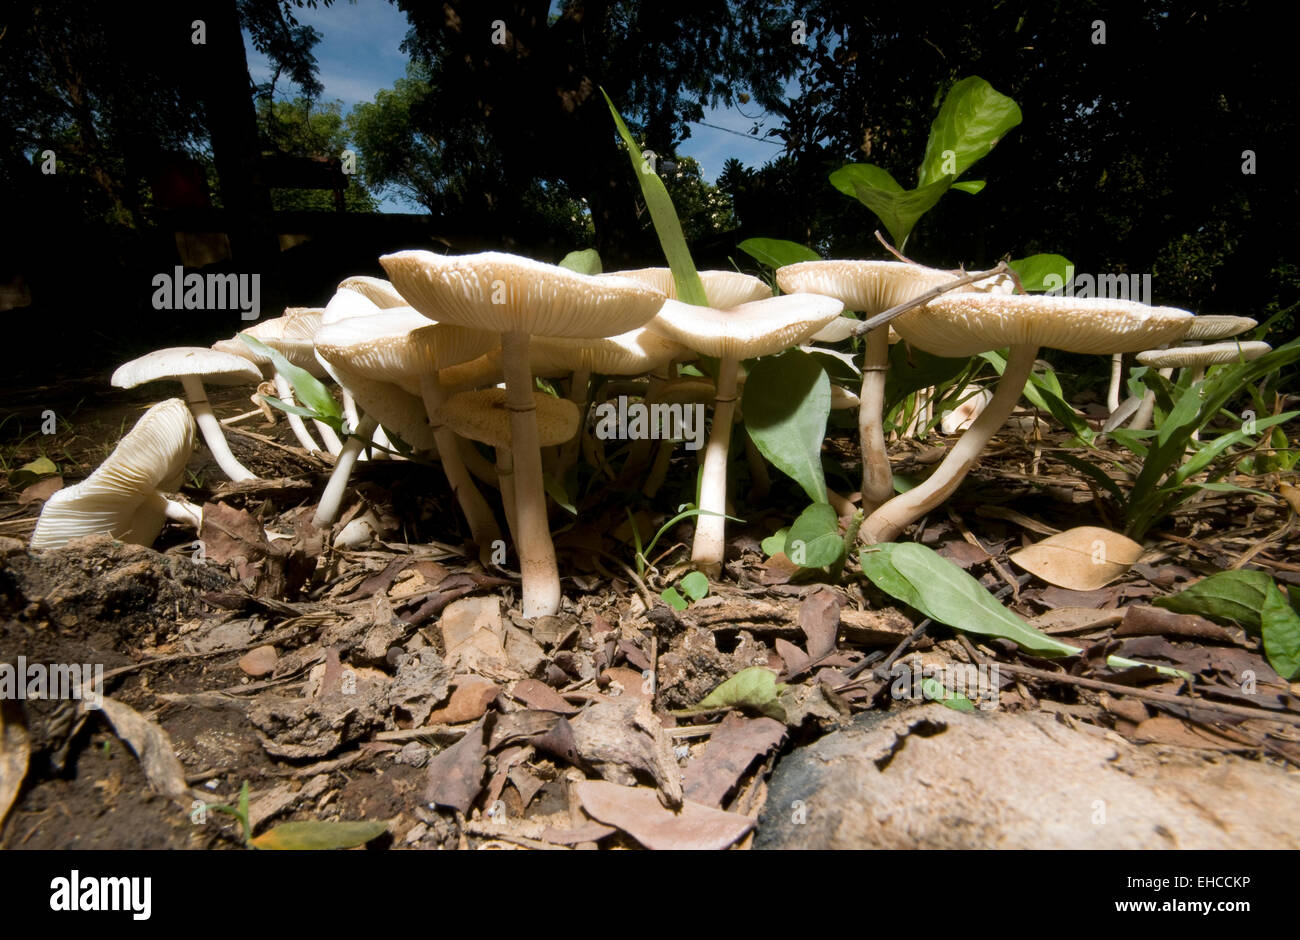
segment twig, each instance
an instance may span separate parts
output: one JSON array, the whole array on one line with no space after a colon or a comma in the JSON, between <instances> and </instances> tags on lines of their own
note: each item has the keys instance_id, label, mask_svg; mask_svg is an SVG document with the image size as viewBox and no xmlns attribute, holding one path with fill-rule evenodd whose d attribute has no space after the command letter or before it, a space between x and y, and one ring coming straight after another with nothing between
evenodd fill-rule
<instances>
[{"instance_id":1,"label":"twig","mask_svg":"<svg viewBox=\"0 0 1300 940\"><path fill-rule=\"evenodd\" d=\"M886 324L904 313L928 303L932 299L961 286L1002 275L1010 271L1005 262L1000 262L996 267L988 271L975 273L960 277L948 283L935 287L914 298L858 323L853 329L852 335L861 335Z\"/></svg>"}]
</instances>

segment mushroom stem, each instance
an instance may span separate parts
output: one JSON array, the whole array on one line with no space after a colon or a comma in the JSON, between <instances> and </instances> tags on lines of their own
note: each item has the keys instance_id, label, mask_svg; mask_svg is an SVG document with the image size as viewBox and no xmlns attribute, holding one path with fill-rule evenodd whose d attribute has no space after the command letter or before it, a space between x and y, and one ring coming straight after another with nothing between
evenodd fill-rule
<instances>
[{"instance_id":1,"label":"mushroom stem","mask_svg":"<svg viewBox=\"0 0 1300 940\"><path fill-rule=\"evenodd\" d=\"M526 619L558 613L561 595L557 563L548 523L543 480L539 436L533 398L533 380L528 358L529 334L518 329L502 333L502 363L505 373L508 407L511 412L512 447L515 464L515 498L516 528L514 533L522 578L522 614Z\"/></svg>"},{"instance_id":2,"label":"mushroom stem","mask_svg":"<svg viewBox=\"0 0 1300 940\"><path fill-rule=\"evenodd\" d=\"M1108 411L1113 414L1120 407L1120 390L1122 382L1123 366L1123 353L1113 353L1112 358L1110 382L1108 388L1107 403Z\"/></svg>"},{"instance_id":3,"label":"mushroom stem","mask_svg":"<svg viewBox=\"0 0 1300 940\"><path fill-rule=\"evenodd\" d=\"M493 464L484 458L471 441L464 438L457 437L457 452L468 471L482 482L495 488L500 489L499 479Z\"/></svg>"},{"instance_id":4,"label":"mushroom stem","mask_svg":"<svg viewBox=\"0 0 1300 940\"><path fill-rule=\"evenodd\" d=\"M554 464L553 477L562 482L569 469L575 462L579 454L586 431L588 402L591 373L589 368L583 367L573 371L568 397L577 406L579 413L579 426L577 434L558 448L558 455Z\"/></svg>"},{"instance_id":5,"label":"mushroom stem","mask_svg":"<svg viewBox=\"0 0 1300 940\"><path fill-rule=\"evenodd\" d=\"M337 456L343 447L342 442L338 437L332 427L317 419L312 419L314 424L325 448L331 455Z\"/></svg>"},{"instance_id":6,"label":"mushroom stem","mask_svg":"<svg viewBox=\"0 0 1300 940\"><path fill-rule=\"evenodd\" d=\"M1030 345L1012 346L1003 374L992 399L927 480L915 487L887 501L867 518L861 530L861 537L869 544L892 541L910 524L944 502L955 491L974 464L992 436L1006 421L1020 397L1032 371L1038 347Z\"/></svg>"},{"instance_id":7,"label":"mushroom stem","mask_svg":"<svg viewBox=\"0 0 1300 940\"><path fill-rule=\"evenodd\" d=\"M202 520L202 512L201 508L185 500L178 500L166 499L166 506L165 511L167 519L193 528L197 531L201 528Z\"/></svg>"},{"instance_id":8,"label":"mushroom stem","mask_svg":"<svg viewBox=\"0 0 1300 940\"><path fill-rule=\"evenodd\" d=\"M490 557L494 542L500 539L501 532L489 505L475 485L461 457L454 432L444 424L434 422L432 417L444 402L445 392L435 371L421 375L420 389L445 474L469 526L472 539L479 548L481 561Z\"/></svg>"},{"instance_id":9,"label":"mushroom stem","mask_svg":"<svg viewBox=\"0 0 1300 940\"><path fill-rule=\"evenodd\" d=\"M234 482L257 479L256 475L243 466L234 456L224 436L220 425L213 412L201 381L197 376L187 375L180 377L185 394L196 423L215 460L222 471Z\"/></svg>"},{"instance_id":10,"label":"mushroom stem","mask_svg":"<svg viewBox=\"0 0 1300 940\"><path fill-rule=\"evenodd\" d=\"M864 513L869 514L894 495L893 479L884 434L883 416L889 349L888 325L866 333L859 411L859 430L862 459L862 506Z\"/></svg>"},{"instance_id":11,"label":"mushroom stem","mask_svg":"<svg viewBox=\"0 0 1300 940\"><path fill-rule=\"evenodd\" d=\"M338 517L351 472L361 451L368 443L377 425L376 419L365 415L345 442L337 458L335 466L312 521L314 526L321 528L332 525Z\"/></svg>"},{"instance_id":12,"label":"mushroom stem","mask_svg":"<svg viewBox=\"0 0 1300 940\"><path fill-rule=\"evenodd\" d=\"M665 479L671 463L673 442L669 441L660 441L650 471L642 488L643 495L652 499L656 496Z\"/></svg>"},{"instance_id":13,"label":"mushroom stem","mask_svg":"<svg viewBox=\"0 0 1300 940\"><path fill-rule=\"evenodd\" d=\"M710 578L716 578L721 573L725 547L725 510L727 463L736 400L737 358L724 356L719 363L713 421L704 459L694 540L692 550L692 562Z\"/></svg>"},{"instance_id":14,"label":"mushroom stem","mask_svg":"<svg viewBox=\"0 0 1300 940\"><path fill-rule=\"evenodd\" d=\"M1132 422L1128 427L1132 430L1148 430L1154 415L1155 401L1155 394L1153 390L1148 390L1144 395ZM1174 370L1170 368L1163 368L1158 370L1158 374L1165 378L1171 378Z\"/></svg>"},{"instance_id":15,"label":"mushroom stem","mask_svg":"<svg viewBox=\"0 0 1300 940\"><path fill-rule=\"evenodd\" d=\"M509 529L513 533L517 533L517 522L515 492L515 473L513 457L509 448L497 447L495 451L497 478L499 482L500 491Z\"/></svg>"},{"instance_id":16,"label":"mushroom stem","mask_svg":"<svg viewBox=\"0 0 1300 940\"><path fill-rule=\"evenodd\" d=\"M302 447L310 453L318 452L320 448L307 430L301 416L286 411L286 416L291 429L294 435ZM289 404L298 404L290 382L278 372L274 372L273 379L277 394L281 400Z\"/></svg>"},{"instance_id":17,"label":"mushroom stem","mask_svg":"<svg viewBox=\"0 0 1300 940\"><path fill-rule=\"evenodd\" d=\"M342 389L342 407L346 421L347 427L356 427L360 422L360 418L358 414L356 403L350 391L345 387L340 386Z\"/></svg>"}]
</instances>

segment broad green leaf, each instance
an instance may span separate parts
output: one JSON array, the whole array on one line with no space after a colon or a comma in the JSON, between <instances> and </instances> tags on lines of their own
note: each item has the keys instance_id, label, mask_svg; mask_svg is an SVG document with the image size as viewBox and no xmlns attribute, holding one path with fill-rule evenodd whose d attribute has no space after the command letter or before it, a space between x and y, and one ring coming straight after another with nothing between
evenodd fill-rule
<instances>
[{"instance_id":1,"label":"broad green leaf","mask_svg":"<svg viewBox=\"0 0 1300 940\"><path fill-rule=\"evenodd\" d=\"M744 386L743 401L744 423L747 432L764 457L798 483L813 502L827 502L827 492L821 462L821 449L830 408L830 382L817 357L793 348L779 355L757 360Z\"/></svg>"},{"instance_id":2,"label":"broad green leaf","mask_svg":"<svg viewBox=\"0 0 1300 940\"><path fill-rule=\"evenodd\" d=\"M785 711L778 701L779 692L786 687L776 683L776 673L764 667L754 666L742 670L718 686L696 706L694 710L706 710L732 707L750 708L781 721L785 720Z\"/></svg>"},{"instance_id":3,"label":"broad green leaf","mask_svg":"<svg viewBox=\"0 0 1300 940\"><path fill-rule=\"evenodd\" d=\"M611 99L602 87L601 92L607 103L620 135L628 149L629 156L658 237L675 282L678 298L681 302L703 306L708 306L708 300L688 247L677 215L664 183L644 159L641 151Z\"/></svg>"},{"instance_id":4,"label":"broad green leaf","mask_svg":"<svg viewBox=\"0 0 1300 940\"><path fill-rule=\"evenodd\" d=\"M569 252L559 263L558 265L579 273L593 275L602 273L602 263L598 252L594 248Z\"/></svg>"},{"instance_id":5,"label":"broad green leaf","mask_svg":"<svg viewBox=\"0 0 1300 940\"><path fill-rule=\"evenodd\" d=\"M1292 680L1300 670L1300 616L1288 601L1287 597L1276 586L1271 586L1266 593L1261 611L1262 637L1268 661L1283 679Z\"/></svg>"},{"instance_id":6,"label":"broad green leaf","mask_svg":"<svg viewBox=\"0 0 1300 940\"><path fill-rule=\"evenodd\" d=\"M844 548L843 541L838 528L838 520L834 509L828 503L814 502L804 510L789 529L784 550L785 555L801 567L816 568L834 564L842 555Z\"/></svg>"},{"instance_id":7,"label":"broad green leaf","mask_svg":"<svg viewBox=\"0 0 1300 940\"><path fill-rule=\"evenodd\" d=\"M1006 133L1022 122L1021 110L1014 100L997 92L988 82L977 76L970 76L958 82L950 89L932 125L918 180L918 187L923 188L938 181L960 177L970 166L987 154Z\"/></svg>"},{"instance_id":8,"label":"broad green leaf","mask_svg":"<svg viewBox=\"0 0 1300 940\"><path fill-rule=\"evenodd\" d=\"M689 604L675 588L670 587L660 593L660 597L671 607L678 612L686 610Z\"/></svg>"},{"instance_id":9,"label":"broad green leaf","mask_svg":"<svg viewBox=\"0 0 1300 940\"><path fill-rule=\"evenodd\" d=\"M902 341L891 345L889 353L889 367L886 375L885 412L889 413L910 394L922 388L945 385L970 365L970 360L935 356Z\"/></svg>"},{"instance_id":10,"label":"broad green leaf","mask_svg":"<svg viewBox=\"0 0 1300 940\"><path fill-rule=\"evenodd\" d=\"M973 577L929 548L917 543L885 543L860 552L863 573L877 586L925 614L931 619L962 631L1000 637L1013 641L1026 650L1047 655L1077 655L1079 648L1041 633L1001 604ZM898 593L900 579L908 584L905 593Z\"/></svg>"},{"instance_id":11,"label":"broad green leaf","mask_svg":"<svg viewBox=\"0 0 1300 940\"><path fill-rule=\"evenodd\" d=\"M895 244L901 246L921 217L935 205L950 186L952 178L947 177L912 190L904 190L887 171L871 164L849 164L829 174L830 181L837 189L857 199L874 212L885 226Z\"/></svg>"},{"instance_id":12,"label":"broad green leaf","mask_svg":"<svg viewBox=\"0 0 1300 940\"><path fill-rule=\"evenodd\" d=\"M571 514L577 516L577 510L561 482L548 473L543 473L543 484L546 492L556 504Z\"/></svg>"},{"instance_id":13,"label":"broad green leaf","mask_svg":"<svg viewBox=\"0 0 1300 940\"><path fill-rule=\"evenodd\" d=\"M1194 474L1200 472L1229 447L1234 445L1250 442L1252 435L1247 435L1242 429L1221 435L1202 448L1176 471L1172 478L1173 483L1182 483ZM1291 411L1255 422L1255 431L1261 431L1279 424L1287 422L1300 415L1300 411Z\"/></svg>"},{"instance_id":14,"label":"broad green leaf","mask_svg":"<svg viewBox=\"0 0 1300 940\"><path fill-rule=\"evenodd\" d=\"M44 477L54 475L59 472L57 465L47 457L42 456L25 464L11 473L8 479L11 485L16 488L24 487Z\"/></svg>"},{"instance_id":15,"label":"broad green leaf","mask_svg":"<svg viewBox=\"0 0 1300 940\"><path fill-rule=\"evenodd\" d=\"M965 696L951 691L938 680L931 677L926 677L921 680L921 692L925 699L939 702L947 707L957 711L966 712L975 712L975 705Z\"/></svg>"},{"instance_id":16,"label":"broad green leaf","mask_svg":"<svg viewBox=\"0 0 1300 940\"><path fill-rule=\"evenodd\" d=\"M316 411L294 404L285 402L277 397L268 395L263 395L262 397L267 403L280 410L300 416L315 419L320 417Z\"/></svg>"},{"instance_id":17,"label":"broad green leaf","mask_svg":"<svg viewBox=\"0 0 1300 940\"><path fill-rule=\"evenodd\" d=\"M796 242L781 239L763 238L750 238L740 242L737 246L756 260L774 269L787 265L801 262L821 260L819 255L810 248Z\"/></svg>"},{"instance_id":18,"label":"broad green leaf","mask_svg":"<svg viewBox=\"0 0 1300 940\"><path fill-rule=\"evenodd\" d=\"M1022 288L1028 292L1040 292L1048 290L1050 286L1045 282L1049 276L1054 275L1059 279L1059 286L1064 287L1071 262L1060 254L1041 253L1010 261L1008 266L1015 271L1020 280Z\"/></svg>"},{"instance_id":19,"label":"broad green leaf","mask_svg":"<svg viewBox=\"0 0 1300 940\"><path fill-rule=\"evenodd\" d=\"M763 539L760 544L763 552L768 558L784 551L789 527L781 527L774 534Z\"/></svg>"},{"instance_id":20,"label":"broad green leaf","mask_svg":"<svg viewBox=\"0 0 1300 940\"><path fill-rule=\"evenodd\" d=\"M257 848L267 850L325 850L353 848L365 844L387 831L387 822L305 821L284 823L251 840L251 844Z\"/></svg>"},{"instance_id":21,"label":"broad green leaf","mask_svg":"<svg viewBox=\"0 0 1300 940\"><path fill-rule=\"evenodd\" d=\"M1251 570L1221 571L1203 579L1175 595L1157 598L1152 601L1153 605L1184 614L1196 614L1220 622L1233 622L1256 634L1261 630L1261 612L1269 591L1273 589L1272 579L1266 572Z\"/></svg>"},{"instance_id":22,"label":"broad green leaf","mask_svg":"<svg viewBox=\"0 0 1300 940\"><path fill-rule=\"evenodd\" d=\"M961 181L952 184L951 188L971 194L977 194L983 190L986 185L986 181L982 180L976 181Z\"/></svg>"},{"instance_id":23,"label":"broad green leaf","mask_svg":"<svg viewBox=\"0 0 1300 940\"><path fill-rule=\"evenodd\" d=\"M342 420L343 415L340 405L329 390L317 379L305 370L291 363L279 352L246 333L239 333L240 339L253 350L269 357L272 361L276 371L289 380L300 403L322 418L336 418Z\"/></svg>"},{"instance_id":24,"label":"broad green leaf","mask_svg":"<svg viewBox=\"0 0 1300 940\"><path fill-rule=\"evenodd\" d=\"M699 571L693 571L681 578L680 585L685 594L693 600L697 601L707 596L709 589L709 583L707 577Z\"/></svg>"}]
</instances>

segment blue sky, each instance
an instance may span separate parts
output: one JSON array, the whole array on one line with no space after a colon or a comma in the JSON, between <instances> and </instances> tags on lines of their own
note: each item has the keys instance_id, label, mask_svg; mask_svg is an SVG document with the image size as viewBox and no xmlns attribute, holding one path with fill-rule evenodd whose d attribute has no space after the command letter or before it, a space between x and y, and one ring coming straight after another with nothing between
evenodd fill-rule
<instances>
[{"instance_id":1,"label":"blue sky","mask_svg":"<svg viewBox=\"0 0 1300 940\"><path fill-rule=\"evenodd\" d=\"M299 21L316 29L323 37L315 48L320 80L324 86L323 101L341 100L345 113L359 102L372 100L377 91L387 88L404 75L408 59L399 48L408 28L405 16L386 0L338 0L330 6L296 11ZM697 124L692 125L692 136L679 147L679 153L698 159L706 180L714 181L726 159L733 156L749 166L759 166L780 152L780 146L748 136L756 121L735 109L714 109L706 113L705 122L737 133ZM252 78L258 82L268 81L271 76L268 60L254 49L246 33L245 41ZM391 196L380 205L381 211L396 212L422 211L418 207ZM780 119L764 115L761 131L774 127ZM282 80L277 92L292 94L296 91ZM753 103L743 109L751 115L760 113Z\"/></svg>"}]
</instances>

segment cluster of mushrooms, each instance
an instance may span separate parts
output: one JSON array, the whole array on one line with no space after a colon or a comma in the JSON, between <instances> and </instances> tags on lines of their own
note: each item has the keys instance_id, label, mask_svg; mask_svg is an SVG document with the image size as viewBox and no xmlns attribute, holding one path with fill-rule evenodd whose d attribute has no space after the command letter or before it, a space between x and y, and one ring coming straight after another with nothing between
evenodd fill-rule
<instances>
[{"instance_id":1,"label":"cluster of mushrooms","mask_svg":"<svg viewBox=\"0 0 1300 940\"><path fill-rule=\"evenodd\" d=\"M713 421L704 456L692 562L711 577L720 573L724 550L727 462L744 361L817 342L834 343L856 333L864 336L861 395L840 394L838 403L858 407L862 459L862 538L869 543L888 541L950 496L1016 405L1041 347L1091 354L1143 353L1179 343L1212 318L1128 301L1014 293L1002 274L963 284L866 332L848 310L869 318L954 282L954 274L903 261L814 260L777 269L778 296L757 277L726 271L700 271L707 307L679 301L668 268L591 275L495 251L454 257L408 249L379 259L390 279L347 278L324 309L293 309L248 331L294 364L339 385L348 434L341 441L328 425L317 425L323 447L316 444L306 423L291 416L295 436L306 449L334 454L335 468L313 520L321 527L336 522L354 463L388 435L439 459L476 545L485 553L502 537L496 514L475 483L476 477L496 485L522 573L522 614L530 618L558 612L561 594L543 481L543 457L557 476L592 444L586 428L592 376L647 377L639 389L646 401L713 401ZM148 545L169 518L197 526L199 510L170 498L194 446L196 424L219 466L234 481L253 477L232 455L204 394L204 384L272 382L279 397L292 401L290 384L246 344L233 339L208 348L162 349L120 367L112 384L127 387L164 378L180 381L187 397L155 404L92 477L51 497L32 538L32 548L51 548L94 531ZM926 482L895 496L882 416L889 343L895 333L910 344L938 356L959 357L1010 347L1010 356L995 393L980 398L965 419L969 426ZM678 366L702 355L718 360L716 382L679 376ZM569 379L567 399L541 393L534 378ZM635 441L628 462L641 471L650 460L650 441ZM493 464L469 440L495 448ZM664 448L649 475L663 475Z\"/></svg>"}]
</instances>

